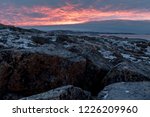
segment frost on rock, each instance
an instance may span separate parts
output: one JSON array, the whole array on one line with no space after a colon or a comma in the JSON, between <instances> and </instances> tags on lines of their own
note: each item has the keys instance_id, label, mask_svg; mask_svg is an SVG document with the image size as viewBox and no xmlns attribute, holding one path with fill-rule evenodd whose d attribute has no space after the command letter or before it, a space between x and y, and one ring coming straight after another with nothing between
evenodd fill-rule
<instances>
[{"instance_id":1,"label":"frost on rock","mask_svg":"<svg viewBox=\"0 0 150 117\"><path fill-rule=\"evenodd\" d=\"M128 54L121 53L121 56L122 54L123 58L128 59L132 61L136 61L137 59Z\"/></svg>"},{"instance_id":2,"label":"frost on rock","mask_svg":"<svg viewBox=\"0 0 150 117\"><path fill-rule=\"evenodd\" d=\"M111 59L112 61L112 59L116 59L116 55L115 57L112 52L107 50L99 50L100 54L101 53L103 57L107 59Z\"/></svg>"},{"instance_id":3,"label":"frost on rock","mask_svg":"<svg viewBox=\"0 0 150 117\"><path fill-rule=\"evenodd\" d=\"M109 84L117 82L132 81L150 81L150 41L146 40L134 39L127 39L115 36L100 36L95 33L83 32L62 31L44 32L35 30L31 30L23 29L15 27L11 27L10 29L4 29L0 30L0 58L1 62L0 66L1 82L0 91L3 91L0 94L0 99L18 99L23 96L28 96L47 91L61 86L68 85L73 85L78 86L82 89L87 90L91 92L93 96L96 96L100 90ZM104 91L101 95L105 100L110 96L116 92L115 90L111 95L108 91ZM129 89L124 89L120 92L122 92L126 95L131 94ZM80 93L76 92L74 93L78 95ZM116 87L118 92L118 85L117 87ZM131 87L132 90L135 87ZM67 93L70 94L70 91Z\"/></svg>"},{"instance_id":4,"label":"frost on rock","mask_svg":"<svg viewBox=\"0 0 150 117\"><path fill-rule=\"evenodd\" d=\"M32 41L30 40L19 38L21 39L15 40L11 40L11 39L7 41L7 45L15 48L32 48L28 46L30 45L28 44L32 44Z\"/></svg>"},{"instance_id":5,"label":"frost on rock","mask_svg":"<svg viewBox=\"0 0 150 117\"><path fill-rule=\"evenodd\" d=\"M53 42L56 42L57 38L56 36L51 36Z\"/></svg>"},{"instance_id":6,"label":"frost on rock","mask_svg":"<svg viewBox=\"0 0 150 117\"><path fill-rule=\"evenodd\" d=\"M149 56L150 56L150 47L147 47L146 50L145 54Z\"/></svg>"}]
</instances>

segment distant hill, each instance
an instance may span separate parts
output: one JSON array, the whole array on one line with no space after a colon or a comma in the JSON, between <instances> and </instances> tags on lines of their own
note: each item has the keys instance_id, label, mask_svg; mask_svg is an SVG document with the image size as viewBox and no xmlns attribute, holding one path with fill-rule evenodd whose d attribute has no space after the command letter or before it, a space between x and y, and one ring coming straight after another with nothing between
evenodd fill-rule
<instances>
[{"instance_id":1,"label":"distant hill","mask_svg":"<svg viewBox=\"0 0 150 117\"><path fill-rule=\"evenodd\" d=\"M40 26L24 27L25 28L35 28L41 30L47 31L54 30L65 30L82 31L90 31L94 32L111 33L128 33L145 34L150 34L150 21L146 20L142 21L124 20L107 20L105 21L100 21L90 22L79 24L63 25L44 26Z\"/></svg>"},{"instance_id":2,"label":"distant hill","mask_svg":"<svg viewBox=\"0 0 150 117\"><path fill-rule=\"evenodd\" d=\"M36 29L30 28L31 29L26 29L19 27L17 27L9 25L1 24L0 22L0 30L4 29L8 29L13 31L24 32L38 32L36 33L40 32L38 33L42 32L44 31L39 30L35 28Z\"/></svg>"}]
</instances>

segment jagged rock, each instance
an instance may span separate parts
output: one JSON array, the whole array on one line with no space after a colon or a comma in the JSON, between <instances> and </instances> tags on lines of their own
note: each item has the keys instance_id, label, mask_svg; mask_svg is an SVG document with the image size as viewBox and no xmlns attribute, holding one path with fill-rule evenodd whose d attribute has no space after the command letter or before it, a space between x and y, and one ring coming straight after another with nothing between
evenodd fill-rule
<instances>
[{"instance_id":1,"label":"jagged rock","mask_svg":"<svg viewBox=\"0 0 150 117\"><path fill-rule=\"evenodd\" d=\"M123 83L118 83L112 84L108 86L107 86L98 94L98 98L96 99L109 100L150 100L150 82L127 82L129 83L121 82Z\"/></svg>"},{"instance_id":2,"label":"jagged rock","mask_svg":"<svg viewBox=\"0 0 150 117\"><path fill-rule=\"evenodd\" d=\"M83 100L92 99L91 94L89 92L85 91L80 88L72 86L73 85L67 85L69 86L65 86L54 89L40 94L35 95L28 97L23 98L20 100Z\"/></svg>"},{"instance_id":3,"label":"jagged rock","mask_svg":"<svg viewBox=\"0 0 150 117\"><path fill-rule=\"evenodd\" d=\"M103 87L110 84L118 82L129 82L144 81L150 81L150 65L145 63L137 63L127 62L123 62L119 64L112 69L110 71L105 77L102 82L103 86Z\"/></svg>"}]
</instances>

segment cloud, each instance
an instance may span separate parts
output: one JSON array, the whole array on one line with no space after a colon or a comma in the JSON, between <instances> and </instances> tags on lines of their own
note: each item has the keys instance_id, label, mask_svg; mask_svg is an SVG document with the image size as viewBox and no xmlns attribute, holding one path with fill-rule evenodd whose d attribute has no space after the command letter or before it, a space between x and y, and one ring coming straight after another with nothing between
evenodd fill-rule
<instances>
[{"instance_id":1,"label":"cloud","mask_svg":"<svg viewBox=\"0 0 150 117\"><path fill-rule=\"evenodd\" d=\"M17 7L22 6L28 6L26 7L35 6L39 6L39 5L51 7L61 7L66 5L67 3L72 4L78 4L79 7L78 8L80 7L81 8L93 7L97 9L101 9L105 8L105 10L116 10L120 9L121 10L138 9L145 9L150 10L150 1L148 0L1 0L1 4L7 4L16 5Z\"/></svg>"},{"instance_id":2,"label":"cloud","mask_svg":"<svg viewBox=\"0 0 150 117\"><path fill-rule=\"evenodd\" d=\"M0 15L1 23L13 25L19 25L23 26L28 25L48 25L67 24L71 24L87 22L92 21L108 20L113 19L119 19L140 20L150 20L150 4L146 4L146 2L149 3L147 0L143 0L143 2L140 0L136 0L136 3L134 2L131 3L131 0L79 0L71 0L73 1L67 0L17 0L1 0L4 1L0 5ZM144 6L141 6L138 4L145 4L145 9ZM121 2L116 2L119 1Z\"/></svg>"},{"instance_id":3,"label":"cloud","mask_svg":"<svg viewBox=\"0 0 150 117\"><path fill-rule=\"evenodd\" d=\"M76 4L80 4L80 7L85 8L89 7L93 7L97 9L100 9L106 11L110 11L114 10L112 11L119 10L145 10L145 9L150 11L150 1L148 0L67 0L71 2L70 3Z\"/></svg>"},{"instance_id":4,"label":"cloud","mask_svg":"<svg viewBox=\"0 0 150 117\"><path fill-rule=\"evenodd\" d=\"M33 13L27 13L23 15L26 15L33 18L43 18L48 16L45 14L40 13L36 12L31 12Z\"/></svg>"}]
</instances>

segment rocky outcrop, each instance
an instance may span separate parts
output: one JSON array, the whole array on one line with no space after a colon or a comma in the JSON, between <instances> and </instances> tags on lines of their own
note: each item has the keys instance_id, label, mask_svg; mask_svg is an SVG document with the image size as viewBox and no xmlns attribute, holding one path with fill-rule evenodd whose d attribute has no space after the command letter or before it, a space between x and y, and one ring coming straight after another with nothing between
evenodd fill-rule
<instances>
[{"instance_id":1,"label":"rocky outcrop","mask_svg":"<svg viewBox=\"0 0 150 117\"><path fill-rule=\"evenodd\" d=\"M107 100L150 100L150 82L127 82L129 83L121 82L123 83L118 83L112 84L108 86L105 87L98 95L98 99Z\"/></svg>"},{"instance_id":2,"label":"rocky outcrop","mask_svg":"<svg viewBox=\"0 0 150 117\"><path fill-rule=\"evenodd\" d=\"M48 91L55 88L68 85L72 85L88 91L94 96L95 96L106 86L113 83L120 82L150 81L150 49L149 45L150 41L142 39L132 39L124 38L113 36L102 35L98 33L86 32L60 31L44 32L32 29L25 29L9 26L1 25L0 30L0 99L17 99L37 94Z\"/></svg>"},{"instance_id":3,"label":"rocky outcrop","mask_svg":"<svg viewBox=\"0 0 150 117\"><path fill-rule=\"evenodd\" d=\"M118 82L129 82L144 81L150 81L150 65L145 63L135 63L127 62L124 62L120 63L110 70L108 74L105 77L102 82L103 86L108 86L106 85L112 84Z\"/></svg>"},{"instance_id":4,"label":"rocky outcrop","mask_svg":"<svg viewBox=\"0 0 150 117\"><path fill-rule=\"evenodd\" d=\"M73 85L67 85L69 86L60 87L46 92L39 94L28 97L23 98L20 100L85 100L92 99L90 92L85 91L80 88L72 86Z\"/></svg>"}]
</instances>

